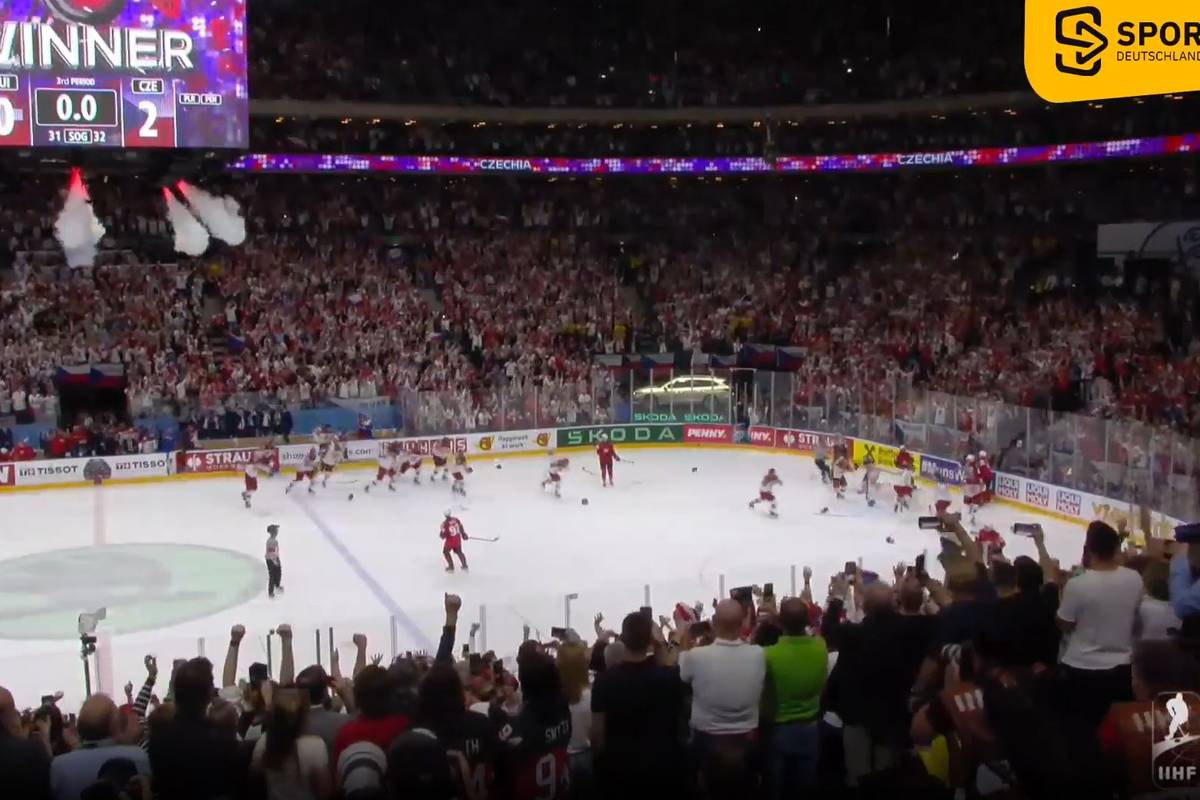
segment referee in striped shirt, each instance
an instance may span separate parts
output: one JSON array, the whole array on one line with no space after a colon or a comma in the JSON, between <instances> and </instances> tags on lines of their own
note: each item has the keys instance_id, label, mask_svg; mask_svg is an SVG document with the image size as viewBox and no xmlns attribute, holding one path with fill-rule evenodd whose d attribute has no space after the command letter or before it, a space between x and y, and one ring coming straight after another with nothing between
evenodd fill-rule
<instances>
[{"instance_id":1,"label":"referee in striped shirt","mask_svg":"<svg viewBox=\"0 0 1200 800\"><path fill-rule=\"evenodd\" d=\"M276 523L266 527L269 534L265 549L265 558L268 574L268 596L274 598L276 591L284 592L281 584L282 570L277 536L280 528Z\"/></svg>"}]
</instances>

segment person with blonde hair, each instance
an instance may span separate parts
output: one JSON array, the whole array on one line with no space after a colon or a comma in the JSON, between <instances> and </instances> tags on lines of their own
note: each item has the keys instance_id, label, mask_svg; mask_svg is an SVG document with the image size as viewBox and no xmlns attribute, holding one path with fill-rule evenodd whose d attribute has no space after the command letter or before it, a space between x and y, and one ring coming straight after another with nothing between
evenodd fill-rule
<instances>
[{"instance_id":1,"label":"person with blonde hair","mask_svg":"<svg viewBox=\"0 0 1200 800\"><path fill-rule=\"evenodd\" d=\"M572 733L568 748L572 782L572 796L576 798L586 798L594 795L591 745L589 736L591 725L591 695L589 665L591 652L581 641L567 641L558 646L557 665L562 681L563 689L569 705L572 723Z\"/></svg>"}]
</instances>

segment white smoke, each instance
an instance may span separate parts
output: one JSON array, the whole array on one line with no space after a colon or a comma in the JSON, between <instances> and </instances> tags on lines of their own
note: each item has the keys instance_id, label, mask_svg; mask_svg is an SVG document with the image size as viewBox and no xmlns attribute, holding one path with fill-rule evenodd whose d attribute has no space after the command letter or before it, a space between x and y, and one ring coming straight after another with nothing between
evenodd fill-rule
<instances>
[{"instance_id":1,"label":"white smoke","mask_svg":"<svg viewBox=\"0 0 1200 800\"><path fill-rule=\"evenodd\" d=\"M169 189L164 188L163 193L167 208L167 214L175 235L175 248L177 252L192 256L202 255L208 248L210 241L209 232L175 196Z\"/></svg>"},{"instance_id":2,"label":"white smoke","mask_svg":"<svg viewBox=\"0 0 1200 800\"><path fill-rule=\"evenodd\" d=\"M106 231L96 216L85 186L78 170L73 170L64 205L55 222L55 234L64 251L68 265L74 268L94 265L98 245Z\"/></svg>"},{"instance_id":3,"label":"white smoke","mask_svg":"<svg viewBox=\"0 0 1200 800\"><path fill-rule=\"evenodd\" d=\"M177 185L182 195L193 212L203 223L214 237L232 246L240 245L246 239L246 227L244 218L240 215L240 206L233 198L226 196L217 196L181 180Z\"/></svg>"}]
</instances>

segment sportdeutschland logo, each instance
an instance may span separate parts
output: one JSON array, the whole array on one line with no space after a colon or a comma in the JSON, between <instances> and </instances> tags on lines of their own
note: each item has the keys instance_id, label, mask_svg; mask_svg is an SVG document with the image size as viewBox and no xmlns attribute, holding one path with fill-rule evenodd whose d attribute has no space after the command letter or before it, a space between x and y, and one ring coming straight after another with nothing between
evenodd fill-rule
<instances>
[{"instance_id":1,"label":"sportdeutschland logo","mask_svg":"<svg viewBox=\"0 0 1200 800\"><path fill-rule=\"evenodd\" d=\"M1102 63L1099 56L1108 47L1109 41L1101 30L1101 11L1093 5L1063 10L1057 13L1055 20L1055 37L1058 44L1071 48L1071 52L1065 55L1061 52L1056 53L1056 67L1060 72L1071 75L1090 77L1098 74Z\"/></svg>"}]
</instances>

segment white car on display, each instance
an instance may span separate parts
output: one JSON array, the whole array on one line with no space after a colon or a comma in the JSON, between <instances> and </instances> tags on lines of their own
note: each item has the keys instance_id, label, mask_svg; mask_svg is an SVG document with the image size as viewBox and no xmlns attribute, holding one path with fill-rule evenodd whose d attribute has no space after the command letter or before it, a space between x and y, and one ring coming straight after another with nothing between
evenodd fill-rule
<instances>
[{"instance_id":1,"label":"white car on display","mask_svg":"<svg viewBox=\"0 0 1200 800\"><path fill-rule=\"evenodd\" d=\"M730 387L728 381L722 378L711 376L686 376L673 379L659 386L649 386L637 389L632 393L636 401L653 401L661 403L680 402L698 402L713 398L724 398L730 395Z\"/></svg>"}]
</instances>

